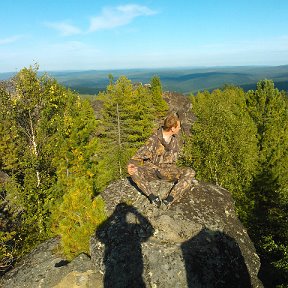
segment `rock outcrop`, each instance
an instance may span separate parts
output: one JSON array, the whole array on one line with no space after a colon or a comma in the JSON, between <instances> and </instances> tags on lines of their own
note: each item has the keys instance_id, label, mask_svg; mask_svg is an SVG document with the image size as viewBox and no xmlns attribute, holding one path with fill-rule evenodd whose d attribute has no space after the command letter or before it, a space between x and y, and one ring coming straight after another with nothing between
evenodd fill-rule
<instances>
[{"instance_id":1,"label":"rock outcrop","mask_svg":"<svg viewBox=\"0 0 288 288\"><path fill-rule=\"evenodd\" d=\"M163 99L168 103L169 107L169 111L177 112L178 113L181 120L182 132L184 132L186 135L191 133L190 132L191 126L193 122L195 122L196 118L192 111L192 107L191 100L187 97L182 94L173 92L171 92L167 91L163 93ZM162 125L162 123L159 124Z\"/></svg>"},{"instance_id":2,"label":"rock outcrop","mask_svg":"<svg viewBox=\"0 0 288 288\"><path fill-rule=\"evenodd\" d=\"M81 254L69 263L58 254L57 250L59 243L59 239L55 238L56 239L51 239L41 244L28 255L22 259L20 263L12 270L4 275L0 281L0 287L7 288L48 288L52 287L57 288L90 288L101 287L102 280L102 276L94 270L90 257L84 254Z\"/></svg>"},{"instance_id":3,"label":"rock outcrop","mask_svg":"<svg viewBox=\"0 0 288 288\"><path fill-rule=\"evenodd\" d=\"M231 288L264 287L257 276L260 266L260 261L253 244L243 226L235 214L233 201L230 192L218 186L205 183L200 183L183 194L181 198L168 209L154 207L127 178L113 183L100 195L105 199L108 218L95 232L90 241L90 256L82 254L69 263L57 254L58 239L52 239L42 244L22 260L17 267L5 274L0 283L0 287L7 287L11 288L22 287L66 288L75 287L114 288L121 287L173 288L177 287L206 288L213 287L217 288L224 287ZM179 112L182 122L183 129L187 134L194 119L191 113L191 102L182 95L166 92L163 97L169 104L170 110ZM155 193L162 198L168 193L173 184L162 181L156 181L151 184Z\"/></svg>"},{"instance_id":4,"label":"rock outcrop","mask_svg":"<svg viewBox=\"0 0 288 288\"><path fill-rule=\"evenodd\" d=\"M191 287L195 288L224 287L264 287L257 276L260 266L260 262L254 247L243 226L236 216L232 197L228 191L220 187L205 183L194 186L168 209L154 207L149 202L127 178L113 183L101 194L106 203L108 218L95 232L91 240L91 258L86 255L82 254L69 263L57 255L56 250L58 240L54 239L42 244L30 254L14 269L5 275L0 283L0 287L48 287L60 288L69 287L152 287L158 288ZM171 187L171 183L156 181L151 183L155 193L164 197Z\"/></svg>"},{"instance_id":5,"label":"rock outcrop","mask_svg":"<svg viewBox=\"0 0 288 288\"><path fill-rule=\"evenodd\" d=\"M190 191L186 192L177 203L173 204L168 210L155 207L126 179L111 184L102 195L107 204L108 219L96 232L91 241L91 260L96 270L104 274L103 282L105 287L242 287L263 287L257 276L260 266L260 262L254 247L243 226L235 214L233 201L229 192L221 187L204 183L192 187ZM155 193L163 197L171 187L170 183L155 181L152 185Z\"/></svg>"}]
</instances>

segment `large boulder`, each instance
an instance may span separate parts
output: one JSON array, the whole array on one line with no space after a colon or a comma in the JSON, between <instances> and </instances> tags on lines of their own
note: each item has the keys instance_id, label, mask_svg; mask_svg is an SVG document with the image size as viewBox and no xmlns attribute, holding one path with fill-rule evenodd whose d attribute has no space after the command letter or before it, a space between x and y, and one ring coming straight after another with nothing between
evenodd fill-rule
<instances>
[{"instance_id":1,"label":"large boulder","mask_svg":"<svg viewBox=\"0 0 288 288\"><path fill-rule=\"evenodd\" d=\"M204 183L194 186L168 209L154 207L149 202L127 178L111 184L102 195L107 205L108 219L97 230L91 241L91 258L95 271L100 271L103 276L104 287L218 287L263 287L257 276L260 266L260 262L254 247L243 226L235 214L233 201L229 192L221 187ZM171 188L172 184L161 181L155 181L151 183L154 190L159 196L164 197Z\"/></svg>"}]
</instances>

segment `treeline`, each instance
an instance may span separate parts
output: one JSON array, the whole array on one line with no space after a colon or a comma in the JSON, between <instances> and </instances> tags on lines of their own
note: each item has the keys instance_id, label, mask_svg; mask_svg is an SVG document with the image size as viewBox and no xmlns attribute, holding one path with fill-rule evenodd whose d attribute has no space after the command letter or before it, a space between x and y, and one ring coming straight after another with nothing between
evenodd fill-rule
<instances>
[{"instance_id":1,"label":"treeline","mask_svg":"<svg viewBox=\"0 0 288 288\"><path fill-rule=\"evenodd\" d=\"M217 184L228 189L233 195L239 217L245 225L261 259L261 266L260 277L266 287L288 287L288 135L288 101L287 94L274 88L273 82L268 80L258 82L256 91L251 90L245 93L239 88L228 86L221 90L199 93L191 98L193 105L193 110L197 118L192 127L192 135L189 139L183 158L184 164L194 167L200 179Z\"/></svg>"},{"instance_id":2,"label":"treeline","mask_svg":"<svg viewBox=\"0 0 288 288\"><path fill-rule=\"evenodd\" d=\"M0 135L0 175L1 179L0 202L0 272L4 273L16 261L42 241L57 235L61 236L61 250L69 260L81 252L89 253L89 240L96 227L105 219L104 204L99 194L110 181L126 176L126 162L152 132L158 118L163 116L168 108L166 103L162 98L162 90L160 79L156 76L151 79L150 87L134 85L126 77L120 77L115 83L112 76L106 90L96 98L101 102L102 109L96 115L91 103L73 92L65 88L47 75L38 77L38 66L23 69L8 83L0 84Z\"/></svg>"},{"instance_id":3,"label":"treeline","mask_svg":"<svg viewBox=\"0 0 288 288\"><path fill-rule=\"evenodd\" d=\"M99 194L112 181L126 176L126 162L151 134L159 119L164 117L168 108L162 97L162 89L159 77L153 77L149 87L134 84L124 76L115 81L109 74L110 85L91 102L65 88L48 76L37 76L38 66L22 69L11 81L11 85L0 85L0 135L0 177L1 181L0 200L0 270L5 271L15 261L45 239L59 235L61 239L61 250L69 260L82 251L88 253L90 235L105 218L103 201ZM239 217L246 227L256 247L262 263L260 277L266 287L287 287L288 283L288 140L288 99L286 93L275 88L272 81L265 80L258 82L257 89L246 92L239 88L230 86L211 92L203 92L191 96L193 111L197 118L191 129L180 164L193 167L197 172L197 178L220 185L232 192ZM97 101L97 109L93 108Z\"/></svg>"}]
</instances>

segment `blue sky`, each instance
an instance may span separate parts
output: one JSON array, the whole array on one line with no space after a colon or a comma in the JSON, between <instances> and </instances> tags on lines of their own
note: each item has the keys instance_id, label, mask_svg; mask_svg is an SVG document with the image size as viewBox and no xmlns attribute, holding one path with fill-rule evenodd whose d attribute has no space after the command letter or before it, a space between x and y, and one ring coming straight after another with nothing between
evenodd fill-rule
<instances>
[{"instance_id":1,"label":"blue sky","mask_svg":"<svg viewBox=\"0 0 288 288\"><path fill-rule=\"evenodd\" d=\"M52 0L48 1L32 0L1 0L0 17L0 72L16 72L37 62L42 70L70 70L136 68L183 67L206 66L281 65L288 64L288 0L282 0L170 0L144 0L136 1L114 0L110 1L94 0Z\"/></svg>"}]
</instances>

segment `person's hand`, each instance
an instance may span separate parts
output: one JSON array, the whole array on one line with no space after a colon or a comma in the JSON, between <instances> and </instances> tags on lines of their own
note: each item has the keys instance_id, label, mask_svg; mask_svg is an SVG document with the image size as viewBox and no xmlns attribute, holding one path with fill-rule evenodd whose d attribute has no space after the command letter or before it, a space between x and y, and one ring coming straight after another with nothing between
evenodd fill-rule
<instances>
[{"instance_id":1,"label":"person's hand","mask_svg":"<svg viewBox=\"0 0 288 288\"><path fill-rule=\"evenodd\" d=\"M128 164L127 171L128 169L128 174L132 176L133 175L137 172L137 167L133 164Z\"/></svg>"}]
</instances>

